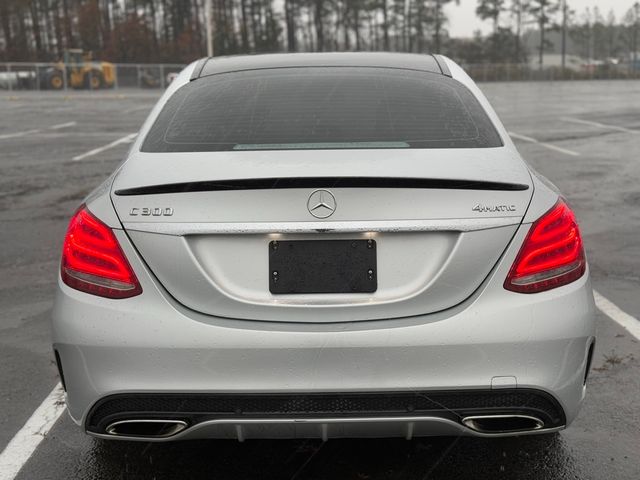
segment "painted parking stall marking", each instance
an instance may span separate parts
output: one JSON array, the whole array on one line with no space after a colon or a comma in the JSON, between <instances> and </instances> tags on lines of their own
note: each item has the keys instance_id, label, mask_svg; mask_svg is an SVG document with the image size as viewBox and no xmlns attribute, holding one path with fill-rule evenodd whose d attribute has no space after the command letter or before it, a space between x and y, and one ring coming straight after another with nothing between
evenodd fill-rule
<instances>
[{"instance_id":1,"label":"painted parking stall marking","mask_svg":"<svg viewBox=\"0 0 640 480\"><path fill-rule=\"evenodd\" d=\"M577 152L551 144L546 142L542 142L534 138L509 131L509 135L515 139L531 143L537 144L543 147L566 155L575 156L581 155Z\"/></svg>"},{"instance_id":2,"label":"painted parking stall marking","mask_svg":"<svg viewBox=\"0 0 640 480\"><path fill-rule=\"evenodd\" d=\"M73 126L75 126L77 122L73 121L71 122L69 122L52 126L47 129L53 130L56 130L66 128Z\"/></svg>"},{"instance_id":3,"label":"painted parking stall marking","mask_svg":"<svg viewBox=\"0 0 640 480\"><path fill-rule=\"evenodd\" d=\"M49 130L58 130L74 126L78 123L74 121L53 125L45 128L33 129L17 132L6 134L1 134L0 139L5 139L16 138L38 133Z\"/></svg>"},{"instance_id":4,"label":"painted parking stall marking","mask_svg":"<svg viewBox=\"0 0 640 480\"><path fill-rule=\"evenodd\" d=\"M622 310L616 305L596 291L594 289L594 297L597 308L604 314L627 330L632 335L637 339L640 340L640 321Z\"/></svg>"},{"instance_id":5,"label":"painted parking stall marking","mask_svg":"<svg viewBox=\"0 0 640 480\"><path fill-rule=\"evenodd\" d=\"M58 383L50 393L0 454L0 480L13 480L61 415L65 408L63 387Z\"/></svg>"},{"instance_id":6,"label":"painted parking stall marking","mask_svg":"<svg viewBox=\"0 0 640 480\"><path fill-rule=\"evenodd\" d=\"M25 136L32 134L37 133L41 131L40 129L31 129L33 130L29 130L7 134L0 135L0 139L4 139L15 138Z\"/></svg>"},{"instance_id":7,"label":"painted parking stall marking","mask_svg":"<svg viewBox=\"0 0 640 480\"><path fill-rule=\"evenodd\" d=\"M71 159L74 161L79 161L95 155L110 149L117 146L121 144L127 144L133 142L138 133L133 133L124 136L116 140L105 145L88 151L82 154L76 156Z\"/></svg>"},{"instance_id":8,"label":"painted parking stall marking","mask_svg":"<svg viewBox=\"0 0 640 480\"><path fill-rule=\"evenodd\" d=\"M600 123L601 122L590 121L572 117L563 117L561 120L568 122L597 127L597 128L613 130L626 133L635 134L640 134L640 130L635 130L615 125Z\"/></svg>"}]
</instances>

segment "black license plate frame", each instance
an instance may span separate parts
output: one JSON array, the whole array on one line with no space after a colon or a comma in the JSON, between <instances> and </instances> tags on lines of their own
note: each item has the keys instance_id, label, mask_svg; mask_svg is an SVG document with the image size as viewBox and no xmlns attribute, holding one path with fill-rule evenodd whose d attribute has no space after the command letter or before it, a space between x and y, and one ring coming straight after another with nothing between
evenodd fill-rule
<instances>
[{"instance_id":1,"label":"black license plate frame","mask_svg":"<svg viewBox=\"0 0 640 480\"><path fill-rule=\"evenodd\" d=\"M269 289L272 294L325 294L372 293L377 290L377 245L374 239L355 239L351 240L274 240L269 243Z\"/></svg>"}]
</instances>

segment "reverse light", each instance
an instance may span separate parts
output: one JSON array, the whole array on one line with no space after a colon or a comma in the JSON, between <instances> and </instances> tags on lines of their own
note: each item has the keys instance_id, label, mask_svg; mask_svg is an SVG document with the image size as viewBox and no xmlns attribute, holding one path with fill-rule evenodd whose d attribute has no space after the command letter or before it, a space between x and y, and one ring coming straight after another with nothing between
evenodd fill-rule
<instances>
[{"instance_id":1,"label":"reverse light","mask_svg":"<svg viewBox=\"0 0 640 480\"><path fill-rule=\"evenodd\" d=\"M586 269L586 261L580 231L574 214L563 200L559 200L555 206L533 224L504 283L505 289L521 293L536 293L552 289L573 282L582 276Z\"/></svg>"},{"instance_id":2,"label":"reverse light","mask_svg":"<svg viewBox=\"0 0 640 480\"><path fill-rule=\"evenodd\" d=\"M61 275L63 282L72 288L88 293L108 298L119 299L132 297L141 293L142 289L114 234L110 228L90 213L86 206L82 206L75 214L71 220L64 241L61 268Z\"/></svg>"}]
</instances>

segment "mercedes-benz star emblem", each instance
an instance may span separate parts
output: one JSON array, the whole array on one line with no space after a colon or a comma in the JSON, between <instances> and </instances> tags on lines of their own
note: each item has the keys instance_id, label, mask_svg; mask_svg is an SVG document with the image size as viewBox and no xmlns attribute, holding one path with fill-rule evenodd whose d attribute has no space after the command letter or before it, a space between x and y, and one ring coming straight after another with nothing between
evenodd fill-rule
<instances>
[{"instance_id":1,"label":"mercedes-benz star emblem","mask_svg":"<svg viewBox=\"0 0 640 480\"><path fill-rule=\"evenodd\" d=\"M322 219L327 218L335 212L337 205L334 195L329 191L320 189L313 192L310 195L307 203L307 207L309 211L314 217Z\"/></svg>"}]
</instances>

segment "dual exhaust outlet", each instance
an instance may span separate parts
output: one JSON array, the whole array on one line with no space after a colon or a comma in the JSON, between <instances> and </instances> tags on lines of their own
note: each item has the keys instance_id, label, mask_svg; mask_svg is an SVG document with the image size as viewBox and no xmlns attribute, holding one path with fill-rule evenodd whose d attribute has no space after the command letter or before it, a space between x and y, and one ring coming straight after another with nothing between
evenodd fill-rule
<instances>
[{"instance_id":1,"label":"dual exhaust outlet","mask_svg":"<svg viewBox=\"0 0 640 480\"><path fill-rule=\"evenodd\" d=\"M502 434L537 431L544 428L544 422L535 416L512 414L505 414L501 415L478 415L464 417L460 422L469 429L482 434ZM187 429L189 426L186 421L169 419L132 419L113 422L107 426L106 431L108 435L119 437L133 437L155 439L159 439L171 437Z\"/></svg>"},{"instance_id":2,"label":"dual exhaust outlet","mask_svg":"<svg viewBox=\"0 0 640 480\"><path fill-rule=\"evenodd\" d=\"M505 414L507 415L485 415L469 416L462 419L462 424L468 428L479 433L491 434L527 432L544 429L544 422L539 418L527 415Z\"/></svg>"},{"instance_id":3,"label":"dual exhaust outlet","mask_svg":"<svg viewBox=\"0 0 640 480\"><path fill-rule=\"evenodd\" d=\"M107 434L113 436L130 437L153 438L167 438L175 435L186 429L189 425L184 421L180 420L158 419L138 419L134 420L123 420L114 422L108 425L106 429Z\"/></svg>"}]
</instances>

